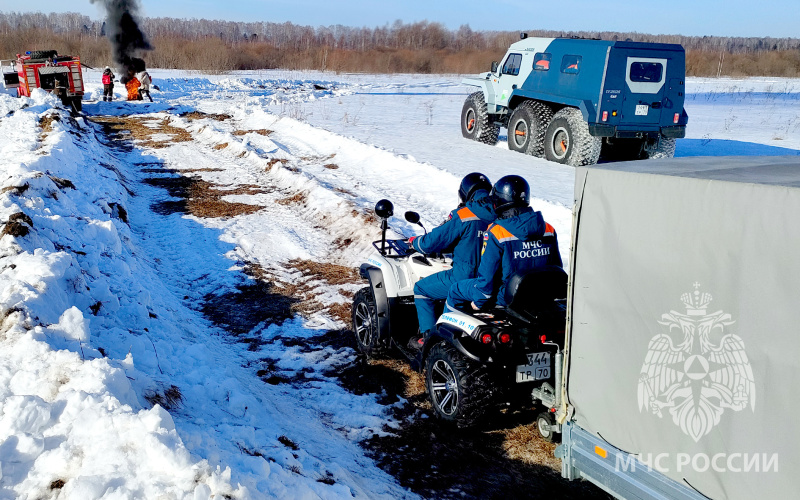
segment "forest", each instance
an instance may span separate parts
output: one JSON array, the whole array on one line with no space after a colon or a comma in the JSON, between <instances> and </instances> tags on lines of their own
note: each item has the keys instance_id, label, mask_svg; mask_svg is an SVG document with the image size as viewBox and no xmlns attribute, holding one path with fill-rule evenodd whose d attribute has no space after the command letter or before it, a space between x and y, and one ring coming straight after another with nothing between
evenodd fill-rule
<instances>
[{"instance_id":1,"label":"forest","mask_svg":"<svg viewBox=\"0 0 800 500\"><path fill-rule=\"evenodd\" d=\"M519 32L497 31L476 31L465 25L457 29L448 29L440 23L428 22L403 23L399 21L379 27L305 26L290 23L252 22L247 23L205 19L143 18L139 23L154 49L142 55L150 67L188 69L216 73L238 70L266 69L315 70L339 72L466 74L487 71L492 61L502 58L509 44L519 39ZM687 50L686 73L691 76L765 76L800 77L800 38L779 38L696 36L609 32L563 32L529 28L521 30L532 36L591 38L610 40L625 40L681 44ZM0 12L0 59L8 59L27 50L55 49L64 54L77 54L89 66L112 65L110 45L107 40L105 23L77 13L30 13Z\"/></svg>"}]
</instances>

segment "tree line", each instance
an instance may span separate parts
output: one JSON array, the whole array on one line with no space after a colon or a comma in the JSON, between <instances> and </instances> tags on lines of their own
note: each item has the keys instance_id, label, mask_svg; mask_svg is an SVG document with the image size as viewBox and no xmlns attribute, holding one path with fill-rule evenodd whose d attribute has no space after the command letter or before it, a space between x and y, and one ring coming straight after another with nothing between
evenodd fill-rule
<instances>
[{"instance_id":1,"label":"tree line","mask_svg":"<svg viewBox=\"0 0 800 500\"><path fill-rule=\"evenodd\" d=\"M395 23L373 28L336 25L313 27L290 23L244 22L199 19L143 18L139 24L156 49L144 57L151 67L192 69L215 72L248 69L312 69L332 71L443 73L473 73L487 70L491 61L500 59L510 44L519 39L519 32L473 30L467 25L451 30L436 22ZM687 53L687 74L694 76L800 76L800 38L690 36L615 32L568 32L531 29L526 31L530 36L594 38L682 44ZM53 48L62 53L78 53L86 64L99 66L110 64L111 58L104 22L76 13L34 13L0 12L0 58L8 58L21 51Z\"/></svg>"}]
</instances>

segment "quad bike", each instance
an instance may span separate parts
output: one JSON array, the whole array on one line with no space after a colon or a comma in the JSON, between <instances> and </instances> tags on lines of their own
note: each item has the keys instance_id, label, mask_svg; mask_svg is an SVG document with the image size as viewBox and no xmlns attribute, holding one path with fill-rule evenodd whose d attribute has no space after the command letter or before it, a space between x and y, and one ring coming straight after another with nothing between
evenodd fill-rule
<instances>
[{"instance_id":1,"label":"quad bike","mask_svg":"<svg viewBox=\"0 0 800 500\"><path fill-rule=\"evenodd\" d=\"M387 200L381 200L376 205L375 213L381 218L382 238L372 243L378 253L369 257L367 263L361 265L360 272L361 277L368 280L371 285L358 291L355 295L352 310L352 322L359 350L369 356L384 354L395 344L413 361L415 356L405 350L408 340L419 330L413 291L416 282L435 273L451 269L451 260L439 254L424 255L409 247L406 239L387 240L388 220L393 214L393 205ZM416 212L406 212L405 217L409 222L422 226Z\"/></svg>"},{"instance_id":2,"label":"quad bike","mask_svg":"<svg viewBox=\"0 0 800 500\"><path fill-rule=\"evenodd\" d=\"M353 328L359 349L368 356L386 353L393 345L408 359L413 369L424 372L429 399L437 416L460 427L473 425L489 410L502 403L518 402L525 406L540 404L547 409L537 417L537 426L543 438L551 441L560 430L554 418L561 390L561 366L566 314L567 276L562 268L551 266L512 276L506 287L506 308L489 307L479 311L448 311L441 314L434 330L426 339L421 351L407 348L408 339L417 332L417 320L413 299L413 285L423 277L450 268L450 263L440 256L423 255L409 248L405 240L386 240L387 219L393 215L393 207L387 199L376 204L376 213L381 220L382 239L373 243L378 253L370 257L360 270L361 276L370 283L355 295L352 311ZM413 212L406 212L406 221L419 224L419 216Z\"/></svg>"}]
</instances>

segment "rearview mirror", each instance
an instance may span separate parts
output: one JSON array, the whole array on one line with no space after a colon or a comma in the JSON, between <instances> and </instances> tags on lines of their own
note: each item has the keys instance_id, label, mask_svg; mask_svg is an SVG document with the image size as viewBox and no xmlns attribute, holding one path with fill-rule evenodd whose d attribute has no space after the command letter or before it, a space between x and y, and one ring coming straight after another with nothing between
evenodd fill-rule
<instances>
[{"instance_id":1,"label":"rearview mirror","mask_svg":"<svg viewBox=\"0 0 800 500\"><path fill-rule=\"evenodd\" d=\"M496 61L493 61L491 64L491 72L493 73L497 73L499 65L500 64Z\"/></svg>"},{"instance_id":2,"label":"rearview mirror","mask_svg":"<svg viewBox=\"0 0 800 500\"><path fill-rule=\"evenodd\" d=\"M413 224L419 224L420 220L420 216L417 212L411 211L407 211L404 216L406 221L407 221Z\"/></svg>"}]
</instances>

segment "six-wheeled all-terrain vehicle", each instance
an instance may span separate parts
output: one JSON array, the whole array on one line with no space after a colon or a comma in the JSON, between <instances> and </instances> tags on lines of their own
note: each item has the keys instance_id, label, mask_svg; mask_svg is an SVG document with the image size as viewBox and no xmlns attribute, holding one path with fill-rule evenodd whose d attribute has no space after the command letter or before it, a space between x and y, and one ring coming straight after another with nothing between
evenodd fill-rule
<instances>
[{"instance_id":1,"label":"six-wheeled all-terrain vehicle","mask_svg":"<svg viewBox=\"0 0 800 500\"><path fill-rule=\"evenodd\" d=\"M40 88L59 96L65 106L69 107L76 113L82 111L82 100L84 93L83 79L80 58L76 56L59 55L55 50L43 50L38 51L29 51L24 54L17 54L16 60L6 61L0 61L3 69L3 81L6 89L16 89L18 97L30 96L33 89Z\"/></svg>"},{"instance_id":2,"label":"six-wheeled all-terrain vehicle","mask_svg":"<svg viewBox=\"0 0 800 500\"><path fill-rule=\"evenodd\" d=\"M676 139L684 137L688 117L684 109L685 87L685 52L681 45L672 44L553 38L529 38L523 32L521 41L512 44L501 63L493 63L490 72L462 80L465 85L480 87L467 98L462 110L461 125L463 137L490 144L497 142L501 125L508 128L508 145L511 150L574 166L590 165L602 161L631 160L674 156Z\"/></svg>"},{"instance_id":3,"label":"six-wheeled all-terrain vehicle","mask_svg":"<svg viewBox=\"0 0 800 500\"><path fill-rule=\"evenodd\" d=\"M489 410L503 403L521 404L528 407L540 403L546 410L536 419L543 438L551 439L558 428L553 419L561 377L559 371L565 324L567 288L567 274L559 267L544 268L528 274L513 276L507 287L507 308L494 308L478 311L448 311L441 314L434 330L426 340L421 350L410 350L406 344L418 329L413 292L414 284L421 278L449 268L449 261L440 255L423 255L410 248L404 239L386 240L387 219L393 215L393 206L387 199L376 204L376 214L381 218L382 238L373 243L377 251L360 268L361 276L370 283L355 295L352 311L352 324L359 350L368 356L385 355L392 349L403 354L414 369L425 373L426 387L434 411L442 420L462 426L472 425ZM406 220L418 224L420 215L407 211Z\"/></svg>"}]
</instances>

